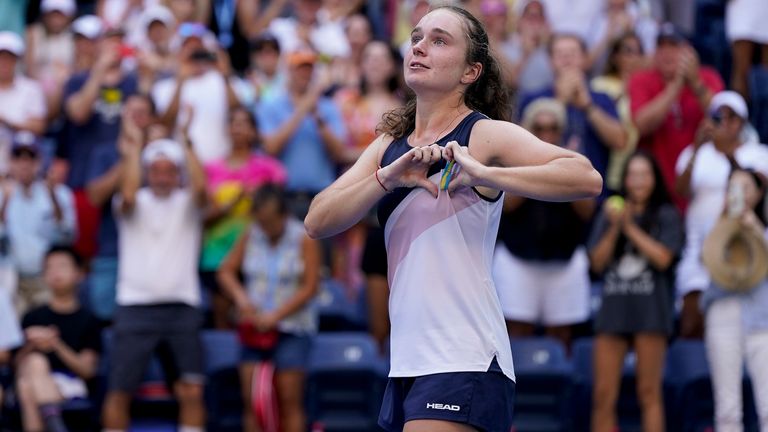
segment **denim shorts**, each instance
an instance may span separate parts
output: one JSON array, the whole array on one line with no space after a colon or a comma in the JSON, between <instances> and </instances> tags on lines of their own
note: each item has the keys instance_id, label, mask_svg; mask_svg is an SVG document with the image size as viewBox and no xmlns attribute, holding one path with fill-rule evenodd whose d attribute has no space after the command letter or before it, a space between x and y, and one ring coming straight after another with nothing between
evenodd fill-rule
<instances>
[{"instance_id":1,"label":"denim shorts","mask_svg":"<svg viewBox=\"0 0 768 432\"><path fill-rule=\"evenodd\" d=\"M515 383L503 374L495 358L486 372L459 372L434 374L416 377L389 378L383 400L378 422L381 427L389 432L402 431L405 423L412 420L442 420L466 424L482 431L493 432L507 432L511 429L515 388Z\"/></svg>"},{"instance_id":2,"label":"denim shorts","mask_svg":"<svg viewBox=\"0 0 768 432\"><path fill-rule=\"evenodd\" d=\"M242 347L241 358L242 362L254 362L272 361L276 370L286 370L295 369L304 370L307 368L310 352L312 345L312 338L308 335L300 335L280 332L278 341L275 347L269 350L264 350L246 347Z\"/></svg>"}]
</instances>

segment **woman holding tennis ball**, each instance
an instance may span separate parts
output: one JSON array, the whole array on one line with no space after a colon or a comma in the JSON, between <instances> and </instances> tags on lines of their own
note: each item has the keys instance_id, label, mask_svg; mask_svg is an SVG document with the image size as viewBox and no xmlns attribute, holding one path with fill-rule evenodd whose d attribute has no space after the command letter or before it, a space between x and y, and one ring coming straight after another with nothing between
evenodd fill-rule
<instances>
[{"instance_id":1,"label":"woman holding tennis ball","mask_svg":"<svg viewBox=\"0 0 768 432\"><path fill-rule=\"evenodd\" d=\"M514 397L514 375L509 341L490 266L501 212L503 192L543 199L563 201L598 196L603 186L599 175L584 156L543 142L508 120L508 97L497 61L489 49L488 36L479 20L461 8L442 6L425 15L411 33L411 47L404 59L405 82L416 95L404 108L388 113L379 128L382 134L370 144L354 165L330 186L314 198L304 224L311 238L332 236L355 224L378 202L379 217L385 232L390 287L391 345L391 371L378 423L388 431L429 432L509 431ZM447 171L440 189L442 170ZM454 160L453 170L445 165Z\"/></svg>"},{"instance_id":2,"label":"woman holding tennis ball","mask_svg":"<svg viewBox=\"0 0 768 432\"><path fill-rule=\"evenodd\" d=\"M662 377L667 338L672 332L674 288L672 270L683 244L683 230L681 218L668 196L658 167L649 154L638 151L628 159L624 172L621 195L613 196L606 200L603 212L597 217L588 246L592 270L604 276L602 303L595 320L594 370L602 371L594 377L592 424L593 432L614 431L617 425L615 407L618 395L624 358L630 348L634 349L637 359L637 381L638 397L643 412L642 419L644 431L663 431Z\"/></svg>"}]
</instances>

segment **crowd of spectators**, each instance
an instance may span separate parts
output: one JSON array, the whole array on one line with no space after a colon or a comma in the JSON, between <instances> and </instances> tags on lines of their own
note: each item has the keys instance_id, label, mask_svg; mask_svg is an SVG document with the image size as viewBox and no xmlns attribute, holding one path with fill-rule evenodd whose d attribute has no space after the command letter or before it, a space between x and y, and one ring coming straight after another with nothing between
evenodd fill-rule
<instances>
[{"instance_id":1,"label":"crowd of spectators","mask_svg":"<svg viewBox=\"0 0 768 432\"><path fill-rule=\"evenodd\" d=\"M0 364L15 371L14 390L21 405L25 430L65 431L58 404L64 399L86 396L86 381L94 376L101 347L100 329L110 327L113 358L102 422L109 431L128 428L129 402L154 351L162 357L180 405L180 431L197 432L205 425L200 328L233 329L248 321L256 330L280 332L276 361L286 430L304 430L301 389L311 338L318 326L312 300L323 278L337 279L350 301L369 296L369 329L385 351L388 324L384 238L373 215L334 239L317 243L308 238L300 225L314 196L337 179L375 137L383 114L402 105L410 97L401 80L402 53L410 48L409 30L437 2L422 0L0 0ZM508 195L493 266L496 285L511 337L533 336L540 328L566 345L594 317L595 363L605 372L595 384L593 423L598 430L611 430L622 358L629 348L637 351L641 380L638 390L647 430L661 430L660 364L669 337L702 338L711 316L722 327L722 298L710 296L712 282L701 258L703 241L723 211L732 170L754 174L756 191L765 195L768 151L749 122L749 71L756 59L768 66L768 7L759 0L730 0L724 18L734 64L703 65L693 44L695 0L456 0L484 22L514 103L515 120L541 139L586 155L606 181L599 198L569 203L548 203ZM241 370L246 400L254 362L263 361L263 351L246 349ZM717 425L737 424L742 420L733 405L718 400ZM768 429L768 394L757 403L762 424ZM766 321L755 318L743 333L768 331ZM719 332L706 339L725 348L728 333ZM762 295L754 303L768 317L768 297ZM592 303L591 291L602 284L601 305ZM610 195L622 195L625 206L610 206ZM764 225L766 210L755 202L752 207ZM750 362L767 361L764 347Z\"/></svg>"}]
</instances>

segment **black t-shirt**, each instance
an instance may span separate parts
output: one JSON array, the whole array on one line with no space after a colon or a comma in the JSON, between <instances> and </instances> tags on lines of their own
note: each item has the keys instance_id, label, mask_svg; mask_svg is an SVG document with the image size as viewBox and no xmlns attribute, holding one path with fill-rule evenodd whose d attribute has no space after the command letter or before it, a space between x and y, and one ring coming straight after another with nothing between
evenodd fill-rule
<instances>
[{"instance_id":1,"label":"black t-shirt","mask_svg":"<svg viewBox=\"0 0 768 432\"><path fill-rule=\"evenodd\" d=\"M539 261L569 261L577 247L585 243L588 231L588 224L580 218L573 208L571 203L544 202L531 199L526 199L519 207L512 211L504 213L501 218L498 237L513 255L524 260Z\"/></svg>"},{"instance_id":2,"label":"black t-shirt","mask_svg":"<svg viewBox=\"0 0 768 432\"><path fill-rule=\"evenodd\" d=\"M77 353L89 348L97 352L101 352L101 324L96 317L86 310L81 308L75 312L67 314L59 314L46 305L33 310L27 313L22 320L22 329L34 326L54 326L58 328L61 340ZM61 361L55 353L48 353L51 370L69 372L69 368Z\"/></svg>"}]
</instances>

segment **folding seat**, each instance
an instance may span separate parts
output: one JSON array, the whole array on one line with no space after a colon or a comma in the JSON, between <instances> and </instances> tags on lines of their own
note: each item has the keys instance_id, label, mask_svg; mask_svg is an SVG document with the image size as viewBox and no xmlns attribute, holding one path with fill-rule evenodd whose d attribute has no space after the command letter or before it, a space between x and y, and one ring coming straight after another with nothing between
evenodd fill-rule
<instances>
[{"instance_id":1,"label":"folding seat","mask_svg":"<svg viewBox=\"0 0 768 432\"><path fill-rule=\"evenodd\" d=\"M318 334L313 342L306 386L307 415L310 424L320 423L326 432L341 431L360 432L380 430L376 424L386 382L386 363L379 355L375 342L367 333L357 332L330 332Z\"/></svg>"},{"instance_id":2,"label":"folding seat","mask_svg":"<svg viewBox=\"0 0 768 432\"><path fill-rule=\"evenodd\" d=\"M556 339L544 337L540 338L511 338L511 345L517 382L516 386L514 428L516 432L555 432L571 430L569 409L572 381L572 367L567 358L563 345Z\"/></svg>"}]
</instances>

